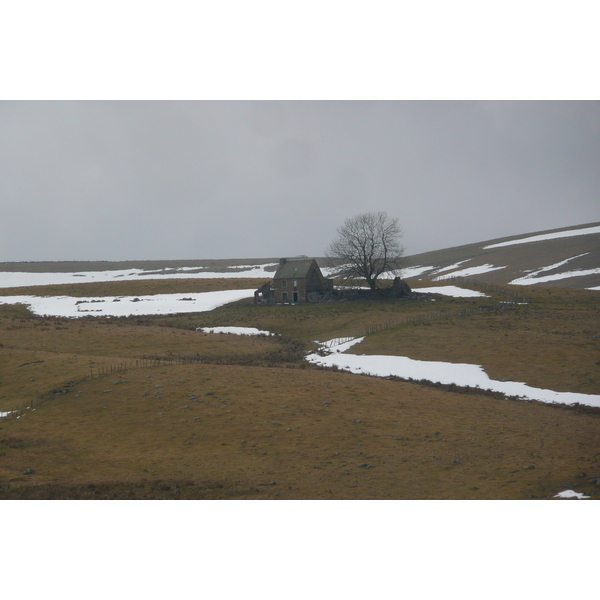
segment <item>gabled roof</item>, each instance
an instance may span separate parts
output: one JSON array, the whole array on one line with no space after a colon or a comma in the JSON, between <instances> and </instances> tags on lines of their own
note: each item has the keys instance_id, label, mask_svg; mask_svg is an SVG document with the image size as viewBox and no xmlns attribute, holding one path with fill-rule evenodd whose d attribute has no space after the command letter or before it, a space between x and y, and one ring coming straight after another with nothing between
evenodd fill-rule
<instances>
[{"instance_id":1,"label":"gabled roof","mask_svg":"<svg viewBox=\"0 0 600 600\"><path fill-rule=\"evenodd\" d=\"M287 259L284 264L280 265L274 276L274 279L286 279L303 278L307 277L313 263L319 272L320 271L314 259Z\"/></svg>"}]
</instances>

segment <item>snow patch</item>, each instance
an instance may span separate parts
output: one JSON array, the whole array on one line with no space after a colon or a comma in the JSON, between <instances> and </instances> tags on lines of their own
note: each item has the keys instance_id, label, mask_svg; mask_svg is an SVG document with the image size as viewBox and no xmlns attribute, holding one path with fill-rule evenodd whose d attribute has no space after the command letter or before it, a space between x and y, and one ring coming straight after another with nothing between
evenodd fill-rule
<instances>
[{"instance_id":1,"label":"snow patch","mask_svg":"<svg viewBox=\"0 0 600 600\"><path fill-rule=\"evenodd\" d=\"M321 351L329 354L334 353L339 353L344 352L356 344L360 343L364 340L364 336L357 338L337 338L330 340L326 342L315 342L320 345Z\"/></svg>"},{"instance_id":2,"label":"snow patch","mask_svg":"<svg viewBox=\"0 0 600 600\"><path fill-rule=\"evenodd\" d=\"M418 288L413 288L412 291L422 293L434 293L458 298L481 297L488 297L486 294L473 290L466 289L455 286L448 285L446 286Z\"/></svg>"},{"instance_id":3,"label":"snow patch","mask_svg":"<svg viewBox=\"0 0 600 600\"><path fill-rule=\"evenodd\" d=\"M496 267L490 264L486 264L467 268L451 273L434 278L434 281L437 281L447 279L454 277L465 277L482 274L490 272L497 270L507 268L504 266Z\"/></svg>"},{"instance_id":4,"label":"snow patch","mask_svg":"<svg viewBox=\"0 0 600 600\"><path fill-rule=\"evenodd\" d=\"M512 280L509 284L520 285L529 285L576 277L600 274L600 268L594 269L578 270L549 275L541 277L532 278L529 276ZM588 289L594 289L593 287Z\"/></svg>"},{"instance_id":5,"label":"snow patch","mask_svg":"<svg viewBox=\"0 0 600 600\"><path fill-rule=\"evenodd\" d=\"M559 493L554 496L556 498L570 498L585 499L590 498L590 496L586 496L573 490L566 490L564 491Z\"/></svg>"},{"instance_id":6,"label":"snow patch","mask_svg":"<svg viewBox=\"0 0 600 600\"><path fill-rule=\"evenodd\" d=\"M540 273L549 271L557 269L564 265L573 260L589 254L588 252L558 262L548 266L526 272L529 273L523 277L514 280L509 283L519 285L524 284L528 284L530 280L536 278ZM552 276L557 276L557 278L563 278L563 274L555 274ZM540 282L545 278L541 278L531 283Z\"/></svg>"},{"instance_id":7,"label":"snow patch","mask_svg":"<svg viewBox=\"0 0 600 600\"><path fill-rule=\"evenodd\" d=\"M600 408L600 395L553 391L529 386L521 382L499 381L491 380L481 365L462 363L450 363L438 361L422 361L400 356L343 354L339 352L331 351L326 357L316 353L308 354L305 360L321 366L335 366L346 371L384 377L395 376L405 379L424 380L447 385L451 384L498 392L508 396L514 396L526 400L536 400L548 403L573 404L577 403ZM359 338L345 343L344 350L365 338Z\"/></svg>"},{"instance_id":8,"label":"snow patch","mask_svg":"<svg viewBox=\"0 0 600 600\"><path fill-rule=\"evenodd\" d=\"M196 331L200 330L206 333L218 333L239 335L243 335L254 336L258 335L275 336L276 334L264 330L260 330L256 328L250 327L232 327L225 326L221 327L205 327L197 328Z\"/></svg>"},{"instance_id":9,"label":"snow patch","mask_svg":"<svg viewBox=\"0 0 600 600\"><path fill-rule=\"evenodd\" d=\"M275 272L265 270L278 264L271 263L262 265L247 265L230 268L234 270L223 272L217 272L199 267L182 267L174 269L167 268L162 270L146 270L138 269L78 272L74 273L42 273L20 272L0 272L0 288L64 284L93 282L128 281L155 279L170 279L245 278L271 279ZM200 270L200 272L186 272L192 270Z\"/></svg>"},{"instance_id":10,"label":"snow patch","mask_svg":"<svg viewBox=\"0 0 600 600\"><path fill-rule=\"evenodd\" d=\"M449 266L436 270L434 274L438 274L443 272L450 271L456 269L461 265L473 259L465 259L467 260L459 261L459 262Z\"/></svg>"},{"instance_id":11,"label":"snow patch","mask_svg":"<svg viewBox=\"0 0 600 600\"><path fill-rule=\"evenodd\" d=\"M600 226L595 226L595 227L545 234L515 240L484 246L483 249L489 249L503 247L511 245L526 243L549 240L567 237L600 233Z\"/></svg>"},{"instance_id":12,"label":"snow patch","mask_svg":"<svg viewBox=\"0 0 600 600\"><path fill-rule=\"evenodd\" d=\"M401 270L401 276L403 279L407 279L416 277L428 271L435 269L435 266L416 266L412 267L408 267Z\"/></svg>"},{"instance_id":13,"label":"snow patch","mask_svg":"<svg viewBox=\"0 0 600 600\"><path fill-rule=\"evenodd\" d=\"M244 299L253 297L255 289L245 289L243 290L230 290L188 294L162 294L132 297L91 297L81 298L66 296L55 297L25 296L6 296L0 297L0 304L27 304L34 314L42 316L72 317L99 316L114 316L149 315L200 312L210 311L222 305Z\"/></svg>"}]
</instances>

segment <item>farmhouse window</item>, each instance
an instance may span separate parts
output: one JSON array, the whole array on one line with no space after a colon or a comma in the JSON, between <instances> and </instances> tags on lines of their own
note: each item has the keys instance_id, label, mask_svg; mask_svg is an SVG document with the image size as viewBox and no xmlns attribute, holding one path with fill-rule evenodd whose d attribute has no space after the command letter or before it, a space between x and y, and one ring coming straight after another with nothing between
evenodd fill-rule
<instances>
[{"instance_id":1,"label":"farmhouse window","mask_svg":"<svg viewBox=\"0 0 600 600\"><path fill-rule=\"evenodd\" d=\"M286 280L282 280L282 287L285 288L287 287L287 282Z\"/></svg>"},{"instance_id":2,"label":"farmhouse window","mask_svg":"<svg viewBox=\"0 0 600 600\"><path fill-rule=\"evenodd\" d=\"M287 302L287 296L288 296L286 292L283 292L282 295L282 300L285 302Z\"/></svg>"}]
</instances>

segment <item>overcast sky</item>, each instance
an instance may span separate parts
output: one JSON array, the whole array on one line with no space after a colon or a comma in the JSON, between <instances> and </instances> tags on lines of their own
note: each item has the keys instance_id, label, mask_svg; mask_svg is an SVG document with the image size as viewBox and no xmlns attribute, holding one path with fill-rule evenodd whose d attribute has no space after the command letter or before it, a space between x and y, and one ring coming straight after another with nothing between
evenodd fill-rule
<instances>
[{"instance_id":1,"label":"overcast sky","mask_svg":"<svg viewBox=\"0 0 600 600\"><path fill-rule=\"evenodd\" d=\"M366 211L385 211L402 222L407 255L520 233L600 221L600 102L554 101L296 101L4 101L0 103L0 261L249 258L306 255L321 256L344 219Z\"/></svg>"}]
</instances>

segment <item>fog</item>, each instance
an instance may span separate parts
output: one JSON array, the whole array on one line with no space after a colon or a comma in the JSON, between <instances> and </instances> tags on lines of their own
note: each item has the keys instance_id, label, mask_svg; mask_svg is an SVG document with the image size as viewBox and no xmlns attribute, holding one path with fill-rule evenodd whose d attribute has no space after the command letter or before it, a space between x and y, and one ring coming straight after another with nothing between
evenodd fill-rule
<instances>
[{"instance_id":1,"label":"fog","mask_svg":"<svg viewBox=\"0 0 600 600\"><path fill-rule=\"evenodd\" d=\"M407 255L456 245L600 220L600 102L592 101L2 101L0 113L0 261L249 258L303 255L321 256L344 219L366 211L384 211L401 221Z\"/></svg>"}]
</instances>

